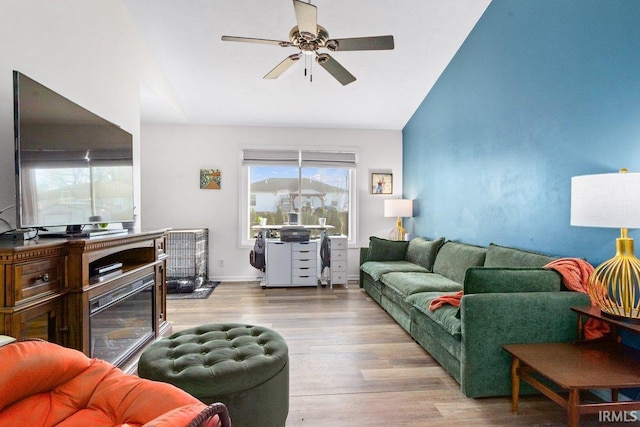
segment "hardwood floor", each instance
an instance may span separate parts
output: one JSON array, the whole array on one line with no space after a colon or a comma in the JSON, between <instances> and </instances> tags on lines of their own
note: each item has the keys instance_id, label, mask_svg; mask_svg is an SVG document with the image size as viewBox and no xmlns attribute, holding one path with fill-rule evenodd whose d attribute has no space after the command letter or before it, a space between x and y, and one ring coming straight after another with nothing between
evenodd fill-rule
<instances>
[{"instance_id":1,"label":"hardwood floor","mask_svg":"<svg viewBox=\"0 0 640 427\"><path fill-rule=\"evenodd\" d=\"M167 314L175 332L202 324L228 322L263 325L278 331L288 341L290 361L290 408L286 426L329 426L334 427L379 426L566 426L566 411L543 396L525 396L520 399L519 415L512 415L510 398L467 399L460 391L458 383L427 353L377 304L356 284L346 287L262 289L257 282L222 282L207 300L168 300ZM612 425L599 422L597 414L581 416L581 426Z\"/></svg>"}]
</instances>

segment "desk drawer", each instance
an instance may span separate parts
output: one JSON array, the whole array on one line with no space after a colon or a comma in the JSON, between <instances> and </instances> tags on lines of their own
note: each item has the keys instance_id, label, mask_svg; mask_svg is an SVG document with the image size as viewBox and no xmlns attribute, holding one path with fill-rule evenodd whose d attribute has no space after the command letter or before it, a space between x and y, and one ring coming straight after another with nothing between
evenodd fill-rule
<instances>
[{"instance_id":1,"label":"desk drawer","mask_svg":"<svg viewBox=\"0 0 640 427\"><path fill-rule=\"evenodd\" d=\"M296 267L292 268L291 273L292 277L296 277L313 276L317 276L317 271L315 266L311 267L300 267L296 268Z\"/></svg>"},{"instance_id":2,"label":"desk drawer","mask_svg":"<svg viewBox=\"0 0 640 427\"><path fill-rule=\"evenodd\" d=\"M331 262L331 266L330 267L332 272L336 272L339 271L343 272L347 270L347 265L346 260L333 260L332 258Z\"/></svg>"},{"instance_id":3,"label":"desk drawer","mask_svg":"<svg viewBox=\"0 0 640 427\"><path fill-rule=\"evenodd\" d=\"M311 250L313 251L295 251L291 252L291 256L292 260L314 260L314 262L317 258L317 255L315 250Z\"/></svg>"},{"instance_id":4,"label":"desk drawer","mask_svg":"<svg viewBox=\"0 0 640 427\"><path fill-rule=\"evenodd\" d=\"M294 269L297 268L314 268L314 270L317 266L317 262L316 259L293 259L292 262L292 266Z\"/></svg>"},{"instance_id":5,"label":"desk drawer","mask_svg":"<svg viewBox=\"0 0 640 427\"><path fill-rule=\"evenodd\" d=\"M331 274L331 284L347 284L347 272L345 271L332 271Z\"/></svg>"},{"instance_id":6,"label":"desk drawer","mask_svg":"<svg viewBox=\"0 0 640 427\"><path fill-rule=\"evenodd\" d=\"M308 272L298 275L298 272L293 272L291 281L292 285L311 286L317 286L318 282L318 279L314 269L312 273Z\"/></svg>"},{"instance_id":7,"label":"desk drawer","mask_svg":"<svg viewBox=\"0 0 640 427\"><path fill-rule=\"evenodd\" d=\"M14 292L14 302L16 303L34 296L59 290L63 288L64 263L63 258L52 258L42 259L35 261L16 265L14 272L15 273L14 280L15 285Z\"/></svg>"},{"instance_id":8,"label":"desk drawer","mask_svg":"<svg viewBox=\"0 0 640 427\"><path fill-rule=\"evenodd\" d=\"M330 237L330 248L333 250L342 250L342 249L346 250L348 245L347 242L347 238L345 237Z\"/></svg>"},{"instance_id":9,"label":"desk drawer","mask_svg":"<svg viewBox=\"0 0 640 427\"><path fill-rule=\"evenodd\" d=\"M331 258L332 262L335 260L341 261L347 259L347 251L345 250L332 250L331 253Z\"/></svg>"},{"instance_id":10,"label":"desk drawer","mask_svg":"<svg viewBox=\"0 0 640 427\"><path fill-rule=\"evenodd\" d=\"M316 253L317 251L317 246L316 242L295 242L291 243L291 249L292 253L298 252L302 252L309 253L307 252Z\"/></svg>"}]
</instances>

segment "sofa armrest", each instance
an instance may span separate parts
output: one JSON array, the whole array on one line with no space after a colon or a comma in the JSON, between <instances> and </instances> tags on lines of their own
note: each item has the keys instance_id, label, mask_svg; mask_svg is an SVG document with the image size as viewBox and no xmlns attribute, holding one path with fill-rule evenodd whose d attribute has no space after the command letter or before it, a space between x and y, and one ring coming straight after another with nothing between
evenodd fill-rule
<instances>
[{"instance_id":1,"label":"sofa armrest","mask_svg":"<svg viewBox=\"0 0 640 427\"><path fill-rule=\"evenodd\" d=\"M466 270L464 285L464 294L489 293L545 292L561 291L562 287L562 278L560 274L554 270L539 268L517 268L473 267Z\"/></svg>"},{"instance_id":2,"label":"sofa armrest","mask_svg":"<svg viewBox=\"0 0 640 427\"><path fill-rule=\"evenodd\" d=\"M359 257L359 266L362 266L363 263L367 261L367 257L369 249L368 247L362 247L360 248ZM363 285L363 272L359 267L359 285L362 289Z\"/></svg>"},{"instance_id":3,"label":"sofa armrest","mask_svg":"<svg viewBox=\"0 0 640 427\"><path fill-rule=\"evenodd\" d=\"M588 295L569 291L553 292L495 293L485 293L466 295L461 299L460 311L462 340L461 387L467 397L496 396L510 395L511 389L510 356L501 348L504 343L568 342L577 339L577 315L569 307L589 305L590 301ZM523 387L524 393L532 390Z\"/></svg>"},{"instance_id":4,"label":"sofa armrest","mask_svg":"<svg viewBox=\"0 0 640 427\"><path fill-rule=\"evenodd\" d=\"M369 248L367 247L361 247L360 249L360 253L359 264L360 266L367 261L368 254Z\"/></svg>"}]
</instances>

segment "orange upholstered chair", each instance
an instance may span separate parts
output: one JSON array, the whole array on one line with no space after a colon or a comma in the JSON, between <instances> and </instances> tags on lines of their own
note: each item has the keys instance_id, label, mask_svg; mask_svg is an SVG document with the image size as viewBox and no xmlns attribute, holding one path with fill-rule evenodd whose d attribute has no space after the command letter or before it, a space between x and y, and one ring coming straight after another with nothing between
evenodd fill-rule
<instances>
[{"instance_id":1,"label":"orange upholstered chair","mask_svg":"<svg viewBox=\"0 0 640 427\"><path fill-rule=\"evenodd\" d=\"M116 426L129 427L181 427L192 426L221 427L230 426L224 405L214 404L209 407L185 392L167 383L156 382L125 374L114 366L101 360L88 358L81 352L43 341L14 341L0 347L0 426L112 427ZM222 414L214 414L219 408Z\"/></svg>"}]
</instances>

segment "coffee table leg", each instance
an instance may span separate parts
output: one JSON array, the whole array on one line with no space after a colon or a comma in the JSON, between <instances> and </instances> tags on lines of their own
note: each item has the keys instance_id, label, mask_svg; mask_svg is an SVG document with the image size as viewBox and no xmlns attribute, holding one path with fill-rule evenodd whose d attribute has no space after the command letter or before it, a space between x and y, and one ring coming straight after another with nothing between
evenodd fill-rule
<instances>
[{"instance_id":1,"label":"coffee table leg","mask_svg":"<svg viewBox=\"0 0 640 427\"><path fill-rule=\"evenodd\" d=\"M568 427L579 427L579 403L580 405L579 389L573 388L569 390L568 411Z\"/></svg>"},{"instance_id":2,"label":"coffee table leg","mask_svg":"<svg viewBox=\"0 0 640 427\"><path fill-rule=\"evenodd\" d=\"M512 359L511 369L512 381L512 410L513 414L518 414L518 406L520 383L520 378L518 372L520 365L520 361L515 355Z\"/></svg>"}]
</instances>

